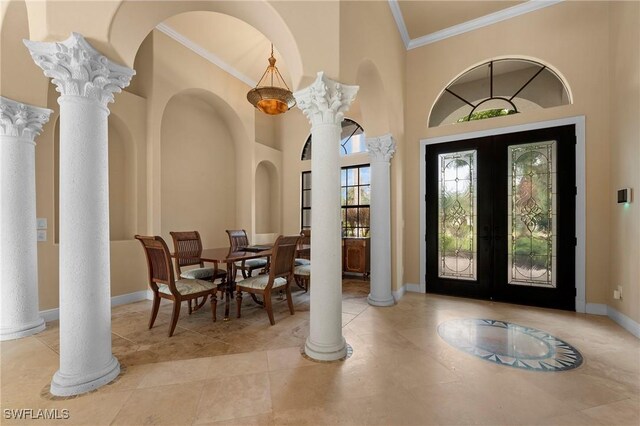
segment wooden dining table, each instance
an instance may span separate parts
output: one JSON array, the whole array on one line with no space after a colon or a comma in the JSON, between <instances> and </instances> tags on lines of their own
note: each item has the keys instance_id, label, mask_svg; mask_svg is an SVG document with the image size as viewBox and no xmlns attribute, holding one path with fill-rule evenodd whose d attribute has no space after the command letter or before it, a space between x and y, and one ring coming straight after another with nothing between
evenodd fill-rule
<instances>
[{"instance_id":1,"label":"wooden dining table","mask_svg":"<svg viewBox=\"0 0 640 426\"><path fill-rule=\"evenodd\" d=\"M255 246L249 246L247 250L239 249L232 251L230 247L203 249L200 257L202 261L220 264L227 264L227 279L225 293L225 307L224 322L229 320L230 303L235 289L235 272L234 264L240 261L264 257L270 257L272 254L272 246L264 246L266 250L257 251L252 248ZM297 253L309 252L311 245L298 245Z\"/></svg>"}]
</instances>

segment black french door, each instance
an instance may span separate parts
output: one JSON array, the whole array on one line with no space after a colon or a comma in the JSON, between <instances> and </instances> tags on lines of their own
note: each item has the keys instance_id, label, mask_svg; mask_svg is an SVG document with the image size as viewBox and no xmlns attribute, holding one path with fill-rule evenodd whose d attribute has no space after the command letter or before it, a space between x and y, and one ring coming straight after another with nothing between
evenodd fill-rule
<instances>
[{"instance_id":1,"label":"black french door","mask_svg":"<svg viewBox=\"0 0 640 426\"><path fill-rule=\"evenodd\" d=\"M575 310L575 127L571 125L430 145L426 146L426 288L428 292L571 310Z\"/></svg>"}]
</instances>

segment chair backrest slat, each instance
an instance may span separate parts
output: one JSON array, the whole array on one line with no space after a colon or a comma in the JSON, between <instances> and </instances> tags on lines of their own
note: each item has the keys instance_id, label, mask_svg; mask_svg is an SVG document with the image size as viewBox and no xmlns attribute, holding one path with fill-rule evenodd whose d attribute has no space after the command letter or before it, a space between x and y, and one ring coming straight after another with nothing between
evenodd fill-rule
<instances>
[{"instance_id":1,"label":"chair backrest slat","mask_svg":"<svg viewBox=\"0 0 640 426\"><path fill-rule=\"evenodd\" d=\"M228 234L231 251L238 251L239 247L244 247L249 245L248 238L246 232L243 228L242 230L226 230L227 234Z\"/></svg>"},{"instance_id":2,"label":"chair backrest slat","mask_svg":"<svg viewBox=\"0 0 640 426\"><path fill-rule=\"evenodd\" d=\"M171 289L175 290L175 286L170 254L169 250L164 240L158 236L144 236L136 235L135 238L141 242L147 259L148 270L150 286L157 291L157 283L167 284Z\"/></svg>"},{"instance_id":3,"label":"chair backrest slat","mask_svg":"<svg viewBox=\"0 0 640 426\"><path fill-rule=\"evenodd\" d=\"M203 267L204 265L201 259L202 249L202 242L198 231L186 231L182 232L170 232L173 240L175 255L175 265L177 273L181 274L181 268L186 266L197 265Z\"/></svg>"},{"instance_id":4,"label":"chair backrest slat","mask_svg":"<svg viewBox=\"0 0 640 426\"><path fill-rule=\"evenodd\" d=\"M276 277L288 277L293 273L294 267L294 260L300 236L297 235L293 236L279 236L274 245L272 253L270 272L270 282L271 284Z\"/></svg>"}]
</instances>

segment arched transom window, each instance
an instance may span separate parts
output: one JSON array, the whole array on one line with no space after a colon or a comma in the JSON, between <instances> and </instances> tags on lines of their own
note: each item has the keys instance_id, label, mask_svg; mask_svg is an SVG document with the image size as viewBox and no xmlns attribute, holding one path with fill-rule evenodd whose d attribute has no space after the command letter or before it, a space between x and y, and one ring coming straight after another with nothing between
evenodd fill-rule
<instances>
[{"instance_id":1,"label":"arched transom window","mask_svg":"<svg viewBox=\"0 0 640 426\"><path fill-rule=\"evenodd\" d=\"M358 123L351 119L345 118L342 122L341 143L340 154L343 156L366 151L364 130ZM312 136L309 135L302 151L301 160L311 160L311 148Z\"/></svg>"},{"instance_id":2,"label":"arched transom window","mask_svg":"<svg viewBox=\"0 0 640 426\"><path fill-rule=\"evenodd\" d=\"M544 65L534 61L519 59L492 60L471 69L463 74L448 85L434 105L429 120L429 127L463 122L519 113L542 108L547 108L571 103L569 91L557 74Z\"/></svg>"}]
</instances>

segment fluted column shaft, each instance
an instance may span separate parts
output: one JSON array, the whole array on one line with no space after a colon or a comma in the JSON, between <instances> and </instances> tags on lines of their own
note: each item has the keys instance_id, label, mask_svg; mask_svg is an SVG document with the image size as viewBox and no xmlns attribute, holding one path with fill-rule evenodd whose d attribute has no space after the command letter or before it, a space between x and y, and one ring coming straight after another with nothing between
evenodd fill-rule
<instances>
[{"instance_id":1,"label":"fluted column shaft","mask_svg":"<svg viewBox=\"0 0 640 426\"><path fill-rule=\"evenodd\" d=\"M311 242L312 285L310 291L310 332L305 345L305 353L312 358L319 360L336 360L346 357L347 345L342 333L341 226L340 179L339 150L340 146L341 124L345 112L355 97L358 86L345 86L327 78L320 72L315 82L310 86L294 94L298 105L311 122L312 146L312 217L311 222L313 235Z\"/></svg>"},{"instance_id":2,"label":"fluted column shaft","mask_svg":"<svg viewBox=\"0 0 640 426\"><path fill-rule=\"evenodd\" d=\"M371 164L371 187L370 210L371 273L369 303L375 306L390 306L394 304L394 300L391 290L391 226L390 161L395 151L395 144L390 134L379 137L366 139L367 148L369 153Z\"/></svg>"},{"instance_id":3,"label":"fluted column shaft","mask_svg":"<svg viewBox=\"0 0 640 426\"><path fill-rule=\"evenodd\" d=\"M25 41L35 61L58 87L60 110L60 212L59 229L60 251L60 369L54 374L50 391L55 395L65 396L83 393L102 386L118 376L120 369L119 363L112 353L111 344L108 163L108 102L113 102L113 93L128 85L134 71L111 62L90 46L82 36L75 33L63 43L39 43Z\"/></svg>"},{"instance_id":4,"label":"fluted column shaft","mask_svg":"<svg viewBox=\"0 0 640 426\"><path fill-rule=\"evenodd\" d=\"M39 313L36 222L35 144L35 138L41 131L44 124L48 121L51 110L19 103L0 96L0 289L0 340L8 340L28 336L44 330L45 324Z\"/></svg>"}]
</instances>

